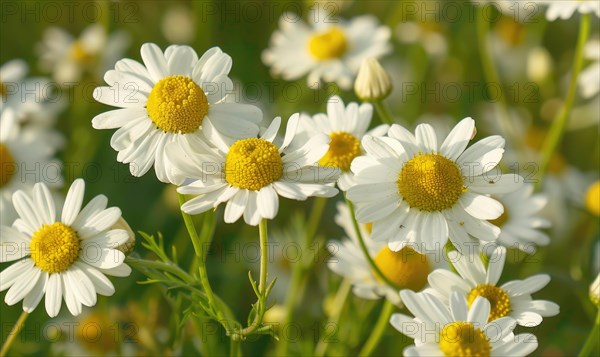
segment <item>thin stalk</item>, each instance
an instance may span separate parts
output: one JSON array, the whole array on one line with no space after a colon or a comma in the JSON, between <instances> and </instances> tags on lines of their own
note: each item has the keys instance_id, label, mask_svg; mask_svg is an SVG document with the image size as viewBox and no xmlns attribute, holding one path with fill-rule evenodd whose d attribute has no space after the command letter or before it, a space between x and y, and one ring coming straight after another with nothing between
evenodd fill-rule
<instances>
[{"instance_id":1,"label":"thin stalk","mask_svg":"<svg viewBox=\"0 0 600 357\"><path fill-rule=\"evenodd\" d=\"M481 61L486 82L489 84L496 84L499 91L498 97L499 121L500 129L510 144L514 145L520 150L524 145L513 125L508 109L508 104L503 89L494 59L493 59L487 38L490 27L490 23L483 14L484 7L482 7L477 17L476 22L477 29L476 30Z\"/></svg>"},{"instance_id":2,"label":"thin stalk","mask_svg":"<svg viewBox=\"0 0 600 357\"><path fill-rule=\"evenodd\" d=\"M551 159L559 144L565 132L576 95L578 78L583 65L584 55L584 49L589 36L590 24L590 14L583 14L581 20L578 38L572 70L572 75L564 104L552 123L550 130L543 143L540 163L539 176L540 178L537 183L537 188L540 188Z\"/></svg>"},{"instance_id":3,"label":"thin stalk","mask_svg":"<svg viewBox=\"0 0 600 357\"><path fill-rule=\"evenodd\" d=\"M13 327L9 333L6 340L2 346L2 348L0 351L0 357L6 356L13 342L24 326L25 321L29 315L26 311L23 311Z\"/></svg>"},{"instance_id":4,"label":"thin stalk","mask_svg":"<svg viewBox=\"0 0 600 357\"><path fill-rule=\"evenodd\" d=\"M305 266L299 262L293 265L292 278L285 303L285 314L283 324L285 327L292 320L295 307L302 297L307 278L307 273L310 267ZM308 249L313 242L321 220L327 201L327 199L322 197L316 197L312 207L308 222L308 226L305 232L304 241L304 247ZM288 339L283 339L277 346L276 355L282 355L286 354L289 343Z\"/></svg>"},{"instance_id":5,"label":"thin stalk","mask_svg":"<svg viewBox=\"0 0 600 357\"><path fill-rule=\"evenodd\" d=\"M334 309L331 314L327 322L327 326L333 324L338 327L340 318L352 285L348 279L344 279L338 289L333 303ZM320 357L325 355L328 345L328 341L325 339L320 339L315 349L314 355L317 357Z\"/></svg>"},{"instance_id":6,"label":"thin stalk","mask_svg":"<svg viewBox=\"0 0 600 357\"><path fill-rule=\"evenodd\" d=\"M578 356L582 357L589 356L593 355L593 352L597 345L600 339L600 309L598 309L596 319L593 327L583 347Z\"/></svg>"},{"instance_id":7,"label":"thin stalk","mask_svg":"<svg viewBox=\"0 0 600 357\"><path fill-rule=\"evenodd\" d=\"M386 300L377 322L375 326L368 339L361 350L358 356L370 356L379 343L382 337L385 330L388 325L390 317L395 308L393 304Z\"/></svg>"},{"instance_id":8,"label":"thin stalk","mask_svg":"<svg viewBox=\"0 0 600 357\"><path fill-rule=\"evenodd\" d=\"M267 221L266 219L262 219L259 224L260 255L261 254L259 283L258 288L258 299L256 305L257 310L253 322L231 338L235 340L239 339L243 340L247 336L255 332L262 323L266 309L268 266L268 234Z\"/></svg>"},{"instance_id":9,"label":"thin stalk","mask_svg":"<svg viewBox=\"0 0 600 357\"><path fill-rule=\"evenodd\" d=\"M346 198L346 202L350 211L353 225L359 242L360 247L364 254L369 264L372 269L380 279L384 281L387 285L394 289L399 291L401 287L399 287L391 281L384 275L376 264L371 256L365 243L358 223L356 219L355 214L354 208L352 202Z\"/></svg>"},{"instance_id":10,"label":"thin stalk","mask_svg":"<svg viewBox=\"0 0 600 357\"><path fill-rule=\"evenodd\" d=\"M241 349L240 342L239 340L231 339L230 342L230 351L229 356L234 357L236 357L241 356Z\"/></svg>"},{"instance_id":11,"label":"thin stalk","mask_svg":"<svg viewBox=\"0 0 600 357\"><path fill-rule=\"evenodd\" d=\"M372 102L375 108L382 123L390 125L392 125L394 122L392 115L388 108L383 102L383 100L377 100Z\"/></svg>"}]
</instances>

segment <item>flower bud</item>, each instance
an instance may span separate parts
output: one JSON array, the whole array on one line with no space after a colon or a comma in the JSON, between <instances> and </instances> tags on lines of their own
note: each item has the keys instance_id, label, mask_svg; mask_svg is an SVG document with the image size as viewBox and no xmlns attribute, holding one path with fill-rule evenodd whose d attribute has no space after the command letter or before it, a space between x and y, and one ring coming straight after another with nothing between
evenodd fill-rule
<instances>
[{"instance_id":1,"label":"flower bud","mask_svg":"<svg viewBox=\"0 0 600 357\"><path fill-rule=\"evenodd\" d=\"M136 239L135 238L135 234L127 222L121 217L110 229L121 229L127 231L129 237L127 241L121 245L116 248L118 250L122 252L127 256L133 251L135 244Z\"/></svg>"},{"instance_id":2,"label":"flower bud","mask_svg":"<svg viewBox=\"0 0 600 357\"><path fill-rule=\"evenodd\" d=\"M376 59L371 57L364 60L361 65L355 82L354 89L356 94L361 100L368 101L372 101L381 100L387 97L390 93L392 89L391 79L389 75L382 67Z\"/></svg>"}]
</instances>

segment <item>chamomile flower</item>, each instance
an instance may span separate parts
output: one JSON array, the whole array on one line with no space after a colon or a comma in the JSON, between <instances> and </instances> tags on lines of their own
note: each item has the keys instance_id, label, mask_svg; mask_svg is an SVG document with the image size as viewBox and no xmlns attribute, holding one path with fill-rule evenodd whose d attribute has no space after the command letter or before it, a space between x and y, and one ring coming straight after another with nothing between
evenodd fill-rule
<instances>
[{"instance_id":1,"label":"chamomile flower","mask_svg":"<svg viewBox=\"0 0 600 357\"><path fill-rule=\"evenodd\" d=\"M490 313L490 304L486 299L478 297L469 305L465 297L456 292L451 295L449 307L434 296L423 293L415 293L409 290L403 290L400 294L409 311L414 314L414 318L401 314L393 314L390 319L391 325L405 335L415 340L415 344L404 349L404 356L449 356L453 357L464 356L526 356L535 350L538 345L536 337L527 333L514 336L513 331L516 325L514 319L505 317L491 321L489 317Z\"/></svg>"},{"instance_id":2,"label":"chamomile flower","mask_svg":"<svg viewBox=\"0 0 600 357\"><path fill-rule=\"evenodd\" d=\"M15 210L11 202L13 193L19 190L30 191L36 182L44 182L52 188L61 187L63 183L62 172L62 164L57 160L53 158L57 150L63 146L64 138L58 133L49 129L38 127L21 127L17 121L17 116L12 108L6 107L0 113L0 165L2 169L0 175L0 224L9 225L17 218Z\"/></svg>"},{"instance_id":3,"label":"chamomile flower","mask_svg":"<svg viewBox=\"0 0 600 357\"><path fill-rule=\"evenodd\" d=\"M40 56L40 67L43 71L52 72L54 79L63 86L73 85L80 80L84 72L88 72L100 79L103 73L111 68L124 53L129 45L130 40L128 34L122 31L117 31L109 36L101 24L91 24L83 30L79 38L75 38L68 32L58 27L50 27L45 30L42 41L36 46Z\"/></svg>"},{"instance_id":4,"label":"chamomile flower","mask_svg":"<svg viewBox=\"0 0 600 357\"><path fill-rule=\"evenodd\" d=\"M548 5L546 12L546 19L549 21L553 21L559 18L565 20L571 18L576 11L582 14L592 13L599 17L600 17L600 3L596 0L535 0L536 3L543 5Z\"/></svg>"},{"instance_id":5,"label":"chamomile flower","mask_svg":"<svg viewBox=\"0 0 600 357\"><path fill-rule=\"evenodd\" d=\"M502 229L500 235L496 241L488 244L493 245L498 244L508 248L514 248L519 249L532 255L536 250L537 246L544 246L549 244L550 240L547 234L539 230L551 226L551 222L540 216L540 212L546 205L548 201L547 195L542 193L533 194L534 188L532 184L526 184L516 191L508 194L495 196L495 198L504 205L504 210L503 214L491 222ZM487 253L492 253L493 249L482 249Z\"/></svg>"},{"instance_id":6,"label":"chamomile flower","mask_svg":"<svg viewBox=\"0 0 600 357\"><path fill-rule=\"evenodd\" d=\"M401 305L400 297L397 290L385 283L371 267L360 247L349 209L345 204L340 202L337 206L338 211L335 217L335 222L342 227L349 238L342 241L329 241L327 246L332 256L328 263L328 267L337 274L343 276L352 282L354 294L365 299L377 299L384 297L389 301L397 305ZM447 264L441 255L422 255L408 246L398 252L391 251L384 242L373 240L370 234L370 225L360 225L361 234L371 257L383 275L398 287L419 291L427 285L427 276L435 268L448 268Z\"/></svg>"},{"instance_id":7,"label":"chamomile flower","mask_svg":"<svg viewBox=\"0 0 600 357\"><path fill-rule=\"evenodd\" d=\"M228 102L234 84L228 76L232 63L231 58L216 47L209 49L200 59L191 47L174 45L167 48L164 54L156 44L146 43L140 48L144 65L128 58L118 61L114 69L105 73L105 80L110 86L95 88L94 97L100 102L122 108L100 114L93 119L92 124L95 129L118 129L112 137L111 146L119 152L116 160L130 164L131 175L140 176L146 173L153 164L158 179L163 182L182 183L169 177L173 159L165 151L166 143L175 142L186 143L207 140L211 142L218 140L229 143L241 138L256 136L262 112L254 106Z\"/></svg>"},{"instance_id":8,"label":"chamomile flower","mask_svg":"<svg viewBox=\"0 0 600 357\"><path fill-rule=\"evenodd\" d=\"M49 99L54 95L53 90L53 86L47 78L41 77L26 77L29 70L28 65L22 60L16 59L8 62L0 66L0 112L6 108L11 108L15 114L17 120L21 123L40 125L46 127L53 125L58 112L63 109L64 101L56 99L51 101Z\"/></svg>"},{"instance_id":9,"label":"chamomile flower","mask_svg":"<svg viewBox=\"0 0 600 357\"><path fill-rule=\"evenodd\" d=\"M62 298L73 316L82 313L82 305L95 306L97 298L96 294L111 296L114 292L114 286L105 275L124 277L130 275L131 269L124 263L125 255L116 248L128 241L130 235L124 230L111 228L121 217L121 209L114 207L106 208L107 200L103 195L97 196L82 209L85 185L83 179L76 179L70 188L61 213L55 207L55 203L47 186L42 183L35 184L32 196L18 190L13 196L13 203L20 217L14 222L13 227L2 225L0 263L18 260L0 273L0 291L8 289L4 300L8 305L12 305L23 299L23 310L29 312L34 310L45 295L45 307L49 316L54 317L60 312Z\"/></svg>"},{"instance_id":10,"label":"chamomile flower","mask_svg":"<svg viewBox=\"0 0 600 357\"><path fill-rule=\"evenodd\" d=\"M364 135L382 136L386 133L389 127L388 125L381 125L367 132L369 126L371 122L373 109L372 105L368 103L358 104L353 102L345 106L341 98L333 95L328 101L326 114L320 113L310 117L303 115L300 120L300 133L295 140L303 144L311 137L320 133L328 135L330 139L329 144L329 149L319 161L319 166L339 168L342 172L337 183L341 190L345 191L353 185L353 174L350 169L351 163L354 159L362 154L361 140Z\"/></svg>"},{"instance_id":11,"label":"chamomile flower","mask_svg":"<svg viewBox=\"0 0 600 357\"><path fill-rule=\"evenodd\" d=\"M274 143L281 121L279 117L275 118L271 124L261 136L238 140L230 146L222 145L216 150L209 150L199 142L189 141L179 141L166 147L166 151L174 160L174 175L195 180L189 184L178 189L178 193L199 195L182 205L182 211L191 214L198 214L217 207L219 204L227 202L224 217L226 223L236 222L243 214L246 224L257 226L262 219L272 219L277 215L279 204L279 196L297 200L304 200L311 196L332 197L339 191L330 184L337 180L339 173L338 169L320 167L313 165L327 152L329 139L323 134L314 136L300 148L295 150L287 150L293 139L299 122L299 114L294 114L289 119L283 143L279 146Z\"/></svg>"},{"instance_id":12,"label":"chamomile flower","mask_svg":"<svg viewBox=\"0 0 600 357\"><path fill-rule=\"evenodd\" d=\"M327 82L335 82L341 89L350 89L363 59L370 57L379 58L392 50L389 41L391 33L389 28L379 25L375 17L367 15L353 18L350 22L328 16L321 12L311 12L308 17L310 24L298 20L298 16L293 14L284 14L279 20L279 29L271 37L270 47L262 53L262 61L271 67L272 74L281 76L286 80L295 80L307 74L307 82L310 87L318 86L321 79Z\"/></svg>"},{"instance_id":13,"label":"chamomile flower","mask_svg":"<svg viewBox=\"0 0 600 357\"><path fill-rule=\"evenodd\" d=\"M499 136L491 136L481 140L465 150L474 133L474 120L468 117L456 125L440 145L432 125L424 124L417 126L415 135L395 123L388 132L389 137L378 137L364 136L362 143L367 155L356 158L351 165L357 184L347 191L348 198L355 203L357 219L362 223L373 222L373 238L387 241L390 250L397 251L409 244L420 252L443 249L449 237L457 249L462 249L464 244L471 241L469 235L484 241L495 240L500 234L500 229L487 221L500 217L503 211L502 204L487 195L512 192L518 188L522 178L513 174L504 175L492 171L503 156L504 139Z\"/></svg>"},{"instance_id":14,"label":"chamomile flower","mask_svg":"<svg viewBox=\"0 0 600 357\"><path fill-rule=\"evenodd\" d=\"M506 247L497 247L491 255L489 265L486 269L478 254L462 255L456 251L449 252L448 257L454 266L458 274L445 270L436 270L429 275L428 280L431 287L427 292L437 296L448 304L450 300L452 291L457 291L464 295L471 306L477 297L487 298L491 305L489 320L491 321L508 316L514 318L520 326L537 326L542 322L543 318L558 315L560 306L552 302L543 300L532 300L531 294L543 289L550 282L550 277L544 274L536 275L523 280L514 280L498 286L498 282L502 274L506 257Z\"/></svg>"},{"instance_id":15,"label":"chamomile flower","mask_svg":"<svg viewBox=\"0 0 600 357\"><path fill-rule=\"evenodd\" d=\"M600 92L600 39L594 39L587 43L584 50L586 58L593 62L581 72L578 82L582 92L582 95L586 98L590 98L596 95Z\"/></svg>"}]
</instances>

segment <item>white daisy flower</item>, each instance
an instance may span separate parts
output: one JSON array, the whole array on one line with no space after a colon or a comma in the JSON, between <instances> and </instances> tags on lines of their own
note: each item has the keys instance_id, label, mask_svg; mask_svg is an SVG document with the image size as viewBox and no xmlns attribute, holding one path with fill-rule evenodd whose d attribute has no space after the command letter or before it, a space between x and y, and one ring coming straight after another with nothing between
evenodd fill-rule
<instances>
[{"instance_id":1,"label":"white daisy flower","mask_svg":"<svg viewBox=\"0 0 600 357\"><path fill-rule=\"evenodd\" d=\"M487 244L491 246L498 244L508 248L514 248L519 249L529 254L534 254L538 246L547 246L550 242L550 237L539 229L551 227L551 222L540 216L540 211L545 207L548 202L548 196L543 193L533 194L534 188L532 184L526 184L516 191L508 194L495 196L496 199L503 204L504 208L503 215L490 222L502 229L497 241ZM483 251L488 254L493 253L493 248L489 248L484 245Z\"/></svg>"},{"instance_id":2,"label":"white daisy flower","mask_svg":"<svg viewBox=\"0 0 600 357\"><path fill-rule=\"evenodd\" d=\"M535 335L526 333L515 336L513 332L516 325L514 319L507 317L489 321L490 309L490 303L485 299L480 297L476 299L469 306L465 297L456 292L451 295L449 307L434 296L424 293L415 293L409 290L404 290L400 294L409 311L414 314L415 318L400 314L393 314L390 319L391 325L405 335L415 340L415 344L404 348L404 356L503 356L525 356L533 352L539 346Z\"/></svg>"},{"instance_id":3,"label":"white daisy flower","mask_svg":"<svg viewBox=\"0 0 600 357\"><path fill-rule=\"evenodd\" d=\"M352 282L354 294L365 299L377 299L384 297L389 301L397 305L401 305L400 297L397 290L387 284L373 271L362 250L352 220L350 211L346 204L340 202L336 205L338 211L335 217L335 222L342 227L349 238L342 241L329 241L327 247L333 257L328 262L328 267L336 273L347 278ZM372 240L370 232L370 225L360 225L361 234L371 257L383 275L390 281L400 288L407 288L418 292L427 285L427 276L435 268L448 268L447 261L440 255L423 255L408 247L398 252L391 251L384 242Z\"/></svg>"},{"instance_id":4,"label":"white daisy flower","mask_svg":"<svg viewBox=\"0 0 600 357\"><path fill-rule=\"evenodd\" d=\"M576 11L582 14L592 13L599 17L600 17L600 3L596 0L534 0L533 2L543 5L548 5L548 8L546 12L546 19L549 21L553 21L559 18L565 20L571 18Z\"/></svg>"},{"instance_id":5,"label":"white daisy flower","mask_svg":"<svg viewBox=\"0 0 600 357\"><path fill-rule=\"evenodd\" d=\"M448 48L448 44L447 37L444 33L443 25L439 22L433 21L402 21L395 26L394 34L401 43L406 44L422 46L426 53L433 58L442 58L447 54Z\"/></svg>"},{"instance_id":6,"label":"white daisy flower","mask_svg":"<svg viewBox=\"0 0 600 357\"><path fill-rule=\"evenodd\" d=\"M592 61L592 63L580 73L578 83L581 89L583 97L590 98L600 93L600 39L595 39L588 42L585 47L584 52L586 58Z\"/></svg>"},{"instance_id":7,"label":"white daisy flower","mask_svg":"<svg viewBox=\"0 0 600 357\"><path fill-rule=\"evenodd\" d=\"M114 70L107 71L104 78L110 86L96 88L94 96L99 102L123 108L100 114L93 119L92 124L95 129L108 129L119 128L112 137L111 146L119 152L116 160L130 164L131 175L140 176L146 173L153 164L158 178L161 182L182 183L170 177L172 157L166 154L165 145L171 142L197 142L201 140L233 142L237 139L257 136L262 113L256 106L227 102L234 86L228 76L232 63L231 57L216 47L210 49L199 59L192 47L172 45L163 53L155 44L147 43L140 48L144 65L128 58L118 61Z\"/></svg>"},{"instance_id":8,"label":"white daisy flower","mask_svg":"<svg viewBox=\"0 0 600 357\"><path fill-rule=\"evenodd\" d=\"M455 250L448 253L449 260L454 266L458 274L445 270L436 270L429 275L428 280L431 287L427 292L436 296L446 302L450 301L451 293L456 290L465 296L471 306L477 297L484 297L491 303L490 317L491 321L507 316L514 318L520 326L538 326L545 317L556 316L559 312L559 306L553 302L542 300L532 300L531 294L543 289L550 282L550 277L545 274L536 275L523 280L516 280L505 283L501 286L497 285L503 270L506 257L506 247L497 247L491 255L489 265L486 269L478 254L474 253L467 255L462 255Z\"/></svg>"},{"instance_id":9,"label":"white daisy flower","mask_svg":"<svg viewBox=\"0 0 600 357\"><path fill-rule=\"evenodd\" d=\"M278 147L274 142L282 120L278 116L260 137L239 140L230 146L221 145L218 150L210 150L199 142L189 141L180 141L167 147L165 152L173 158L176 176L189 178L195 180L188 185L178 188L178 193L198 195L181 206L182 210L189 214L198 214L216 207L221 203L227 202L224 217L226 223L236 222L243 214L246 224L257 226L262 219L273 219L278 212L279 196L297 200L304 200L311 196L332 197L339 191L329 184L337 180L339 173L338 169L320 167L312 165L327 152L329 138L324 135L316 135L306 142L304 146L296 150L287 150L293 139L299 122L299 114L294 114L289 119L283 143Z\"/></svg>"},{"instance_id":10,"label":"white daisy flower","mask_svg":"<svg viewBox=\"0 0 600 357\"><path fill-rule=\"evenodd\" d=\"M368 103L359 104L352 102L345 106L343 100L338 96L333 96L328 100L327 113L320 113L313 116L302 115L300 122L300 131L295 140L303 145L311 137L320 133L325 134L330 137L329 148L326 154L318 161L320 166L339 168L342 172L337 183L342 192L348 190L354 183L354 175L350 170L351 162L363 153L361 141L364 135L380 136L385 135L389 127L388 125L381 125L367 132L369 126L371 122L373 109L372 105Z\"/></svg>"},{"instance_id":11,"label":"white daisy flower","mask_svg":"<svg viewBox=\"0 0 600 357\"><path fill-rule=\"evenodd\" d=\"M356 17L348 22L317 12L311 12L307 18L311 22L307 24L299 20L296 14L284 14L279 20L279 29L273 33L269 48L263 52L262 57L264 63L271 67L272 74L281 76L286 80L295 80L308 73L307 82L310 87L318 86L322 78L326 82L336 82L341 89L350 89L363 59L370 57L378 58L390 52L392 48L389 42L391 30L384 26L379 26L378 21L374 16L367 15Z\"/></svg>"},{"instance_id":12,"label":"white daisy flower","mask_svg":"<svg viewBox=\"0 0 600 357\"><path fill-rule=\"evenodd\" d=\"M0 66L0 112L6 108L12 108L17 120L21 123L40 125L46 127L53 125L58 114L64 107L65 101L55 99L53 87L48 78L40 77L27 78L28 66L23 60L17 59L8 62Z\"/></svg>"},{"instance_id":13,"label":"white daisy flower","mask_svg":"<svg viewBox=\"0 0 600 357\"><path fill-rule=\"evenodd\" d=\"M17 218L15 210L11 202L13 193L19 190L30 191L36 182L43 182L53 188L62 187L63 182L62 173L62 164L57 160L53 158L57 150L63 146L64 138L59 133L52 130L39 127L20 127L17 121L16 114L12 108L8 107L0 112L0 165L2 169L0 176L0 224L9 225Z\"/></svg>"},{"instance_id":14,"label":"white daisy flower","mask_svg":"<svg viewBox=\"0 0 600 357\"><path fill-rule=\"evenodd\" d=\"M129 45L130 41L129 35L123 31L116 31L108 36L102 24L91 24L83 30L79 38L75 38L66 31L58 27L50 27L45 30L42 41L36 46L40 57L40 68L46 72L52 72L55 80L62 85L73 85L82 78L84 72L91 72L96 78L101 78L103 73L111 68L124 53Z\"/></svg>"},{"instance_id":15,"label":"white daisy flower","mask_svg":"<svg viewBox=\"0 0 600 357\"><path fill-rule=\"evenodd\" d=\"M473 119L467 118L456 125L440 145L432 125L424 124L417 126L415 136L400 125L393 124L388 133L389 137L366 137L361 141L367 155L356 158L351 165L357 184L347 191L348 198L355 203L357 219L362 223L373 222L373 238L387 241L390 250L397 251L409 244L421 253L441 250L449 239L460 250L466 244L472 244L471 236L484 241L494 241L500 234L500 229L487 221L499 217L503 211L502 204L487 195L506 193L517 190L522 179L517 175L511 174L503 175L493 170L503 156L505 140L499 136L491 136L481 140L465 150L473 135L475 127Z\"/></svg>"},{"instance_id":16,"label":"white daisy flower","mask_svg":"<svg viewBox=\"0 0 600 357\"><path fill-rule=\"evenodd\" d=\"M82 313L82 305L93 307L96 303L96 294L110 296L115 292L114 287L104 274L123 277L130 275L131 269L124 263L125 255L116 248L129 240L128 231L110 228L121 218L121 209L114 207L106 209L107 199L102 195L96 196L81 210L85 186L83 179L76 179L70 188L61 213L57 212L54 201L47 186L41 182L35 185L31 196L19 190L13 195L13 203L20 217L12 226L1 226L0 263L18 260L0 273L0 291L7 290L5 301L8 305L12 305L23 299L23 311L30 312L36 308L44 295L46 311L51 318L59 313L63 298L72 316Z\"/></svg>"}]
</instances>

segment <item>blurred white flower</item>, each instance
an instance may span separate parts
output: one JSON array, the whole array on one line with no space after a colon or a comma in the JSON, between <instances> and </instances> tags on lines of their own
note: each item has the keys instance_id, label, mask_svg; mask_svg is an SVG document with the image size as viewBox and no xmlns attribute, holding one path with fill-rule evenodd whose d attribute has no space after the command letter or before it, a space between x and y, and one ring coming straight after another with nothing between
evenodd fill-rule
<instances>
[{"instance_id":1,"label":"blurred white flower","mask_svg":"<svg viewBox=\"0 0 600 357\"><path fill-rule=\"evenodd\" d=\"M576 11L582 14L591 13L599 17L600 17L600 2L597 0L532 0L531 2L537 3L541 5L547 5L546 16L547 20L553 21L559 18L565 20L571 18Z\"/></svg>"},{"instance_id":2,"label":"blurred white flower","mask_svg":"<svg viewBox=\"0 0 600 357\"><path fill-rule=\"evenodd\" d=\"M598 274L596 278L590 286L589 291L590 300L597 306L600 307L600 274Z\"/></svg>"},{"instance_id":3,"label":"blurred white flower","mask_svg":"<svg viewBox=\"0 0 600 357\"><path fill-rule=\"evenodd\" d=\"M108 36L103 26L99 24L91 24L83 30L79 38L75 38L66 31L58 27L50 27L45 30L42 41L36 46L40 57L39 67L46 72L52 72L54 80L62 86L75 85L82 77L85 72L90 73L98 79L122 57L130 42L129 35L123 31L116 31Z\"/></svg>"},{"instance_id":4,"label":"blurred white flower","mask_svg":"<svg viewBox=\"0 0 600 357\"><path fill-rule=\"evenodd\" d=\"M174 43L185 44L190 43L194 40L196 33L193 13L189 7L176 5L168 8L161 22L161 29L164 36L170 43Z\"/></svg>"},{"instance_id":5,"label":"blurred white flower","mask_svg":"<svg viewBox=\"0 0 600 357\"><path fill-rule=\"evenodd\" d=\"M398 24L395 29L394 32L400 42L406 44L413 44L422 46L430 57L442 57L446 55L448 50L448 46L446 38L442 32L441 24L432 21L420 22L406 21Z\"/></svg>"},{"instance_id":6,"label":"blurred white flower","mask_svg":"<svg viewBox=\"0 0 600 357\"><path fill-rule=\"evenodd\" d=\"M586 58L593 62L581 72L578 81L583 97L590 98L596 95L600 92L600 39L595 39L588 42L585 47L584 52Z\"/></svg>"},{"instance_id":7,"label":"blurred white flower","mask_svg":"<svg viewBox=\"0 0 600 357\"><path fill-rule=\"evenodd\" d=\"M64 139L62 135L50 129L36 126L28 127L22 127L18 124L15 113L11 107L3 109L0 113L0 165L2 169L0 176L0 222L4 225L12 224L16 216L16 212L11 201L13 193L18 190L29 192L35 183L44 182L49 186L55 188L61 187L63 183L62 172L62 164L54 158L56 151L64 146Z\"/></svg>"},{"instance_id":8,"label":"blurred white flower","mask_svg":"<svg viewBox=\"0 0 600 357\"><path fill-rule=\"evenodd\" d=\"M17 121L22 125L39 125L44 127L48 127L54 124L59 112L63 110L66 103L56 91L58 89L48 78L40 77L25 78L29 70L27 64L22 60L16 59L5 63L0 68L0 112L5 108L10 107L14 114Z\"/></svg>"},{"instance_id":9,"label":"blurred white flower","mask_svg":"<svg viewBox=\"0 0 600 357\"><path fill-rule=\"evenodd\" d=\"M378 20L373 16L368 15L356 17L348 21L336 18L332 18L321 12L313 11L308 15L308 24L300 20L296 14L286 13L280 18L279 29L274 32L271 38L270 47L263 52L262 57L263 62L271 67L272 74L282 77L286 80L294 80L308 74L307 81L308 86L313 88L319 85L320 81L335 82L341 89L350 89L363 59L370 57L378 58L391 51L390 36L389 28L379 25Z\"/></svg>"}]
</instances>

